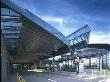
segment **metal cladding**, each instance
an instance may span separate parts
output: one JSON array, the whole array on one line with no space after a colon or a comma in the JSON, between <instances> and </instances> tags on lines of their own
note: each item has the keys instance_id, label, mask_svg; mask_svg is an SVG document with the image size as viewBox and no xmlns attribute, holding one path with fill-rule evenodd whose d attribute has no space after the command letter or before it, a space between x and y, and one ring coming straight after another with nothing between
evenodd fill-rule
<instances>
[{"instance_id":1,"label":"metal cladding","mask_svg":"<svg viewBox=\"0 0 110 82\"><path fill-rule=\"evenodd\" d=\"M34 60L44 59L46 58L60 54L66 53L67 51L66 52L62 51L63 48L68 50L68 42L66 37L60 32L49 24L44 21L27 10L18 6L11 1L9 0L1 0L1 22L2 32L6 46L12 56L14 56L15 59L13 60L24 62L27 60L30 60L32 62ZM56 55L56 50L57 50L57 54ZM53 53L54 51L55 53Z\"/></svg>"},{"instance_id":2,"label":"metal cladding","mask_svg":"<svg viewBox=\"0 0 110 82\"><path fill-rule=\"evenodd\" d=\"M35 23L41 27L39 28L41 28L47 31L59 39L63 42L65 43L63 44L68 44L65 36L60 32L49 24L44 21L40 18L33 14L27 10L18 6L12 2L8 0L1 0L2 2L3 3L8 7L15 11L21 15L25 17L34 23Z\"/></svg>"},{"instance_id":3,"label":"metal cladding","mask_svg":"<svg viewBox=\"0 0 110 82\"><path fill-rule=\"evenodd\" d=\"M83 48L85 49L78 50L77 53L78 53L80 57L96 57L100 55L101 56L108 53L108 51L104 49L91 48Z\"/></svg>"},{"instance_id":4,"label":"metal cladding","mask_svg":"<svg viewBox=\"0 0 110 82\"><path fill-rule=\"evenodd\" d=\"M88 34L89 34L91 30L90 29L88 25L86 25L81 28L77 30L73 33L67 36L66 38L69 40L77 39L78 37L82 37L83 39L83 37L87 38L88 41L89 36L87 37L83 35Z\"/></svg>"}]
</instances>

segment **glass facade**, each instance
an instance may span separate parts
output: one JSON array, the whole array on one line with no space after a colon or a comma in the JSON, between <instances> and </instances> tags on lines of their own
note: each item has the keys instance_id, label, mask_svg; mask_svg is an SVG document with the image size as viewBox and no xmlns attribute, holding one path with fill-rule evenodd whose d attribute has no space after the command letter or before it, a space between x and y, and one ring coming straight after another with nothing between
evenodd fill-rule
<instances>
[{"instance_id":1,"label":"glass facade","mask_svg":"<svg viewBox=\"0 0 110 82\"><path fill-rule=\"evenodd\" d=\"M87 47L88 41L89 43L90 30L88 25L85 25L85 26L79 29L73 33L68 36L67 37L71 51L71 54L74 54L74 51L77 50Z\"/></svg>"},{"instance_id":2,"label":"glass facade","mask_svg":"<svg viewBox=\"0 0 110 82\"><path fill-rule=\"evenodd\" d=\"M89 38L90 29L88 25L85 25L85 26L79 29L73 33L68 36L67 37L67 38L69 41L74 40L75 42L73 43L76 43L76 41L80 42L80 41L85 40L88 42ZM76 39L77 39L78 40L76 40Z\"/></svg>"},{"instance_id":3,"label":"glass facade","mask_svg":"<svg viewBox=\"0 0 110 82\"><path fill-rule=\"evenodd\" d=\"M110 65L110 57L109 56L110 56L110 54L109 54L110 52L107 52L106 54L102 54L101 59L99 60L99 56L96 57L91 57L91 58L84 58L84 65L85 65L85 67L90 67L91 66L91 68L99 68L100 62L102 63L102 67L103 69L110 69L109 65ZM91 59L91 65L90 65L90 61L89 60ZM99 61L101 61L99 62Z\"/></svg>"},{"instance_id":4,"label":"glass facade","mask_svg":"<svg viewBox=\"0 0 110 82\"><path fill-rule=\"evenodd\" d=\"M13 49L17 48L18 43L20 36L21 30L22 28L21 15L20 15L11 9L9 8L1 8L1 26L2 32L4 39L5 42L8 50L15 50Z\"/></svg>"}]
</instances>

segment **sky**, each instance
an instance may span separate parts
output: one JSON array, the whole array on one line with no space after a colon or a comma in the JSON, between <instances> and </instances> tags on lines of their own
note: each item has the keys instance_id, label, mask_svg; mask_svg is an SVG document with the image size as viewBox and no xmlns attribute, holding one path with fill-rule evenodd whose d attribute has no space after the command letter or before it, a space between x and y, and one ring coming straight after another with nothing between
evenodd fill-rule
<instances>
[{"instance_id":1,"label":"sky","mask_svg":"<svg viewBox=\"0 0 110 82\"><path fill-rule=\"evenodd\" d=\"M91 30L90 36L89 43L109 43L110 45L110 0L10 0L12 1L18 5L26 9L27 9L31 12L37 16L41 18L50 24L64 35L67 36L75 31L80 28L87 24L88 24Z\"/></svg>"}]
</instances>

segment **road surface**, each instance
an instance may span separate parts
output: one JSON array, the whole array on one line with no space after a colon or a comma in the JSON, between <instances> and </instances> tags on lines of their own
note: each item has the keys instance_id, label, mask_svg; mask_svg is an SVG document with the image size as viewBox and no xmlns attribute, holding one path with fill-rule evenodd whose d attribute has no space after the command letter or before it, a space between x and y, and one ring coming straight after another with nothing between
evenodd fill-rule
<instances>
[{"instance_id":1,"label":"road surface","mask_svg":"<svg viewBox=\"0 0 110 82\"><path fill-rule=\"evenodd\" d=\"M20 74L26 81L27 82L103 82L105 81L102 80L107 79L109 80L105 82L109 82L110 82L110 79L108 78L101 77L97 76L94 77L85 73L84 73L77 75L75 74L77 73L69 72L44 72L40 73L36 72L28 71L26 72L20 72ZM15 81L8 81L11 82L17 82Z\"/></svg>"}]
</instances>

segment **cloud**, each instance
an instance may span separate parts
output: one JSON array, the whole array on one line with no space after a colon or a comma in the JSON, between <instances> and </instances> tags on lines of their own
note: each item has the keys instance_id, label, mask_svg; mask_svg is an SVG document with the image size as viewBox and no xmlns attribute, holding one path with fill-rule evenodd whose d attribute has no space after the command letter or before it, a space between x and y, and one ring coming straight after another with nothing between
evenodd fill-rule
<instances>
[{"instance_id":1,"label":"cloud","mask_svg":"<svg viewBox=\"0 0 110 82\"><path fill-rule=\"evenodd\" d=\"M50 24L59 31L66 36L74 32L77 28L73 28L73 25L72 22L74 21L74 22L78 22L76 20L71 20L70 22L68 20L70 20L70 19L67 18L62 18L62 17L55 17L55 16L41 16L40 14L39 17L42 18L45 21L49 23ZM71 24L71 25L70 25ZM72 25L72 26L71 25Z\"/></svg>"},{"instance_id":2,"label":"cloud","mask_svg":"<svg viewBox=\"0 0 110 82\"><path fill-rule=\"evenodd\" d=\"M54 22L60 24L58 25L63 25L63 18L56 17L50 16L40 16L42 19L48 22Z\"/></svg>"},{"instance_id":3,"label":"cloud","mask_svg":"<svg viewBox=\"0 0 110 82\"><path fill-rule=\"evenodd\" d=\"M33 4L31 0L10 0L19 6L30 11L32 13L36 15L36 11L35 4Z\"/></svg>"},{"instance_id":4,"label":"cloud","mask_svg":"<svg viewBox=\"0 0 110 82\"><path fill-rule=\"evenodd\" d=\"M99 9L101 6L101 10L96 8L94 10L95 5L97 8L97 6L93 1L93 5L92 6L91 4L91 1L87 1L87 3L86 4L81 1L83 3L81 4L80 5L79 0L78 2L73 0L67 1L57 0L53 1L49 0L36 0L38 1L34 0L33 1L31 0L11 0L20 6L27 9L37 16L41 17L44 20L53 26L58 30L64 34L66 36L70 34L76 30L80 28L86 24L89 24L87 25L91 26L91 30L94 31L104 31L109 32L110 28L110 22L109 20L110 18L108 10L106 8L107 5L105 5L103 11L101 5L100 5ZM91 5L89 8L85 6L89 6L87 5ZM90 12L86 11L89 10ZM57 4L60 3L62 4ZM106 4L105 2L104 4ZM91 9L92 7L93 9ZM85 11L87 12L84 12ZM97 12L98 11L100 12Z\"/></svg>"},{"instance_id":5,"label":"cloud","mask_svg":"<svg viewBox=\"0 0 110 82\"><path fill-rule=\"evenodd\" d=\"M105 43L110 44L110 33L97 32L95 32L90 35L89 43Z\"/></svg>"},{"instance_id":6,"label":"cloud","mask_svg":"<svg viewBox=\"0 0 110 82\"><path fill-rule=\"evenodd\" d=\"M88 21L93 22L97 22L95 21L101 22L105 22L110 23L109 18L110 17L106 17L94 16L87 15L80 13L76 14L78 15L73 15L74 18L78 18L77 19L82 21L83 20L87 21L88 23Z\"/></svg>"},{"instance_id":7,"label":"cloud","mask_svg":"<svg viewBox=\"0 0 110 82\"><path fill-rule=\"evenodd\" d=\"M87 21L86 22L85 21L83 22L81 19L78 19L77 20L75 18L71 19L71 17L55 17L55 16L41 16L39 15L39 17L41 17L43 20L45 20L46 22L50 23L52 26L54 26L56 29L66 36L74 32L74 31L76 31L77 29L81 28L84 24L88 24L90 21L88 21L88 23L87 23ZM104 33L104 32L100 32L100 30L96 32L93 31L93 33L90 35L90 40L89 40L89 43L109 43L110 44L110 33ZM100 19L95 19L88 16L87 16L85 18L88 18L86 20L88 19L88 20L100 21ZM84 16L81 16L81 17L84 17ZM75 16L78 17L78 16ZM79 27L79 28L76 27ZM110 29L110 28L109 28Z\"/></svg>"}]
</instances>

